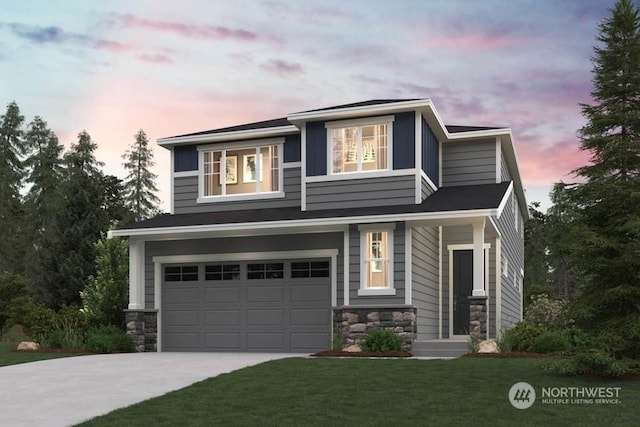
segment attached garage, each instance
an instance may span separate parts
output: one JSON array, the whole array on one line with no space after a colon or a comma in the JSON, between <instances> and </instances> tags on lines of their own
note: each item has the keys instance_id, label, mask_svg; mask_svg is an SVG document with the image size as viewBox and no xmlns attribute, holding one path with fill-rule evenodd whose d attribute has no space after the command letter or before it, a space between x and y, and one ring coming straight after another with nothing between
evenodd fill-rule
<instances>
[{"instance_id":1,"label":"attached garage","mask_svg":"<svg viewBox=\"0 0 640 427\"><path fill-rule=\"evenodd\" d=\"M263 260L234 262L230 261L201 263L163 264L161 268L162 275L161 290L161 351L295 352L311 352L330 348L331 339L331 282L330 261L326 259L301 259L297 260Z\"/></svg>"}]
</instances>

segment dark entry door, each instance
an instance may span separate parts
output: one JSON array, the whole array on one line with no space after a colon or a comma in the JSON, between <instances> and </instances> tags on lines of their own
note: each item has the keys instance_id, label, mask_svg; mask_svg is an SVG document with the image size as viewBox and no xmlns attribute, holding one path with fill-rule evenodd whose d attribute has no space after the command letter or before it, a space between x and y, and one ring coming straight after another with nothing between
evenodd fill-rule
<instances>
[{"instance_id":1,"label":"dark entry door","mask_svg":"<svg viewBox=\"0 0 640 427\"><path fill-rule=\"evenodd\" d=\"M469 324L470 318L468 297L471 296L473 287L473 250L455 250L453 253L453 335L469 335Z\"/></svg>"}]
</instances>

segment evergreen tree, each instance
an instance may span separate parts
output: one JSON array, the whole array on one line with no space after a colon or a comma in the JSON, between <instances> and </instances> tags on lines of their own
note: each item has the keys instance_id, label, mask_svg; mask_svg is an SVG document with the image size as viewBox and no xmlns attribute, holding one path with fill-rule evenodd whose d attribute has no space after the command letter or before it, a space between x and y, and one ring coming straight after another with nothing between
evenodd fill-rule
<instances>
[{"instance_id":1,"label":"evergreen tree","mask_svg":"<svg viewBox=\"0 0 640 427\"><path fill-rule=\"evenodd\" d=\"M19 106L14 102L10 102L7 107L6 113L0 117L0 237L0 273L7 272L15 272L21 269L22 254L19 249L22 245L19 236L21 232L21 219L22 211L20 191L24 174L22 159L27 153L28 149L24 142L22 126L25 118L20 113Z\"/></svg>"},{"instance_id":2,"label":"evergreen tree","mask_svg":"<svg viewBox=\"0 0 640 427\"><path fill-rule=\"evenodd\" d=\"M125 179L124 185L125 189L125 202L127 207L133 214L133 220L138 221L154 216L158 211L159 198L155 194L158 190L155 183L157 176L149 170L155 164L153 161L153 153L148 143L148 139L144 131L141 128L135 136L135 141L122 157L125 161L124 166L128 173Z\"/></svg>"},{"instance_id":3,"label":"evergreen tree","mask_svg":"<svg viewBox=\"0 0 640 427\"><path fill-rule=\"evenodd\" d=\"M595 103L582 105L582 112L588 122L580 131L581 149L591 152L591 164L574 171L585 181L570 189L568 197L575 210L575 224L571 238L574 242L572 258L574 264L581 272L583 283L579 290L576 313L582 326L592 330L608 343L610 350L617 355L640 358L640 254L640 16L638 8L629 0L619 0L613 8L611 16L600 24L597 40L602 44L595 48L592 97Z\"/></svg>"},{"instance_id":4,"label":"evergreen tree","mask_svg":"<svg viewBox=\"0 0 640 427\"><path fill-rule=\"evenodd\" d=\"M549 267L547 250L548 240L546 230L547 216L538 210L541 205L537 202L532 202L529 207L529 219L525 222L524 251L524 290L525 294L524 301L525 305L528 305L531 296L543 293L551 294L551 288L549 285Z\"/></svg>"}]
</instances>

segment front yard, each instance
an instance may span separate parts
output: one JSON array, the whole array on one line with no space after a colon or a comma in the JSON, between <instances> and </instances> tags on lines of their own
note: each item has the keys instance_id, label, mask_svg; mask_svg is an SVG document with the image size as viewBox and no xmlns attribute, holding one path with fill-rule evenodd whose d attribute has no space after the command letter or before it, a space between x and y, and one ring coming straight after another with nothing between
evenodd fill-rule
<instances>
[{"instance_id":1,"label":"front yard","mask_svg":"<svg viewBox=\"0 0 640 427\"><path fill-rule=\"evenodd\" d=\"M454 360L286 359L266 363L203 381L181 390L116 411L83 424L89 426L134 425L212 425L216 424L273 426L330 425L485 425L489 426L504 425L637 425L637 409L640 405L640 382L557 377L542 371L538 366L542 361L531 359L504 359L463 358ZM617 404L578 403L542 404L541 387L583 387L620 387ZM508 392L513 384L522 381L530 383L537 393L536 401L530 409L516 410L508 401Z\"/></svg>"}]
</instances>

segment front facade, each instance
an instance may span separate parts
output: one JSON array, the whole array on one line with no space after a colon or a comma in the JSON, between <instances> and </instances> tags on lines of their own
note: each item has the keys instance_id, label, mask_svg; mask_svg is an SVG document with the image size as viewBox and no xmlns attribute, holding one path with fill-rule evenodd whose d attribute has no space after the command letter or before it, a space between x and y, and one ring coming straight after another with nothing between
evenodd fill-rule
<instances>
[{"instance_id":1,"label":"front facade","mask_svg":"<svg viewBox=\"0 0 640 427\"><path fill-rule=\"evenodd\" d=\"M522 319L523 243L526 206L510 129L445 126L429 99L409 100L376 100L292 114L285 118L161 139L157 143L171 151L171 212L111 233L128 237L130 250L130 302L127 314L129 331L135 336L138 351L264 351L309 352L357 342L372 329L388 328L404 338L406 349L418 342L463 339L471 334L490 339Z\"/></svg>"}]
</instances>

